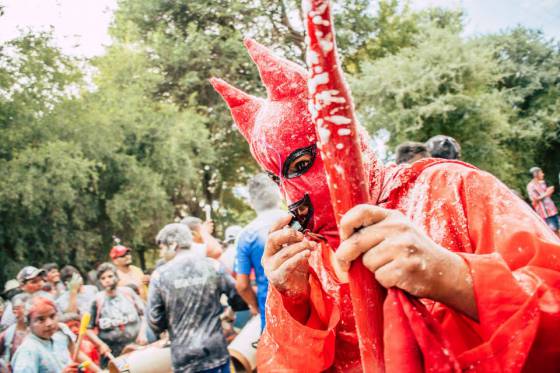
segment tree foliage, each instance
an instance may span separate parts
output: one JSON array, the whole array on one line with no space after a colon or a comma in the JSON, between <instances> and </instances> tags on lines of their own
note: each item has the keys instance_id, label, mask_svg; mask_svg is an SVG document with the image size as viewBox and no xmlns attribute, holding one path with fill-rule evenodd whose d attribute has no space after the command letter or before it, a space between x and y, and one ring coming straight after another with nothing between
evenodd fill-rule
<instances>
[{"instance_id":1,"label":"tree foliage","mask_svg":"<svg viewBox=\"0 0 560 373\"><path fill-rule=\"evenodd\" d=\"M0 46L0 260L5 270L0 274L0 281L14 275L23 264L39 265L47 261L70 262L87 269L96 261L105 260L115 236L134 248L145 267L153 250L153 237L161 226L186 213L202 216L202 204L212 203L218 225L247 222L253 212L236 196L235 189L257 170L244 140L234 127L226 107L207 81L217 75L254 94L265 94L256 69L242 45L243 37L253 37L293 60L304 63L304 35L299 0L234 0L202 1L120 0L111 31L114 41L103 56L81 62L62 54L52 43L49 33L26 34ZM560 171L560 49L557 42L546 40L540 32L518 28L498 34L466 38L462 36L462 11L432 8L419 12L412 11L406 0L383 0L373 5L370 0L339 0L334 7L339 50L352 87L360 119L373 134L380 130L389 131L391 146L406 140L423 141L436 134L452 135L462 144L464 159L496 175L521 192L528 179L526 171L531 165L541 165L552 178Z\"/></svg>"},{"instance_id":2,"label":"tree foliage","mask_svg":"<svg viewBox=\"0 0 560 373\"><path fill-rule=\"evenodd\" d=\"M560 44L556 41L547 40L541 32L518 27L508 32L484 37L479 42L492 49L500 70L500 79L497 83L497 88L505 94L514 111L511 121L511 134L502 145L512 149L512 155L517 166L515 176L523 181L527 176L527 171L531 166L538 165L544 168L551 184L556 184L560 168L559 155L560 149Z\"/></svg>"},{"instance_id":3,"label":"tree foliage","mask_svg":"<svg viewBox=\"0 0 560 373\"><path fill-rule=\"evenodd\" d=\"M510 112L505 95L495 87L501 76L497 62L493 59L492 50L471 42L463 41L460 36L445 29L434 28L417 46L404 48L395 54L363 64L361 73L354 78L353 91L358 103L358 110L365 125L373 132L384 128L392 134L390 144L395 145L407 140L424 141L437 134L446 134L454 137L461 143L466 160L505 179L510 173L514 165L510 163L508 151L499 145L504 136L508 136Z\"/></svg>"}]
</instances>

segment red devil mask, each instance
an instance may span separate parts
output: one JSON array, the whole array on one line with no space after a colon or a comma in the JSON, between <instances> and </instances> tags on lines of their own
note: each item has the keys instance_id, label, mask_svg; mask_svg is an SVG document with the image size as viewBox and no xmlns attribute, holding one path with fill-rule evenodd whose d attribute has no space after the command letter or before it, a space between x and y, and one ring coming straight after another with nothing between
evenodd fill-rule
<instances>
[{"instance_id":1,"label":"red devil mask","mask_svg":"<svg viewBox=\"0 0 560 373\"><path fill-rule=\"evenodd\" d=\"M333 248L338 247L338 234L322 160L317 147L317 136L308 107L307 72L298 65L276 56L268 49L252 40L248 39L244 42L252 59L258 67L261 79L267 90L268 99L254 97L230 85L222 80L213 78L211 82L214 87L222 96L230 108L232 116L240 131L249 143L252 155L260 165L280 186L289 204L289 208L303 227L326 237ZM382 173L375 156L368 144L368 134L362 130L360 136L366 174L369 182L370 195L372 202L376 202L379 196Z\"/></svg>"}]
</instances>

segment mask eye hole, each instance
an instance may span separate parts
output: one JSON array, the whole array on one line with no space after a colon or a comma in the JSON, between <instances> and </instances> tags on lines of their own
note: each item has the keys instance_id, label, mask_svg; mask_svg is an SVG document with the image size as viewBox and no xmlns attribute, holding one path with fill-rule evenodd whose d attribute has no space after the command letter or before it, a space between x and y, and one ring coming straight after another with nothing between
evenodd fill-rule
<instances>
[{"instance_id":1,"label":"mask eye hole","mask_svg":"<svg viewBox=\"0 0 560 373\"><path fill-rule=\"evenodd\" d=\"M284 163L282 171L283 176L288 179L294 178L300 176L309 170L312 166L315 160L316 156L316 146L314 143L313 145L303 148L298 149L291 153L288 157Z\"/></svg>"}]
</instances>

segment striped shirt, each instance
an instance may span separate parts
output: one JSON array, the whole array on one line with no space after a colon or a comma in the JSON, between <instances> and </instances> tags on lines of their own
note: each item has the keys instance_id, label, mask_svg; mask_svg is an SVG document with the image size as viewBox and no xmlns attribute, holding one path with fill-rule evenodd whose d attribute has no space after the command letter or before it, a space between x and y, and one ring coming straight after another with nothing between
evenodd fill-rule
<instances>
[{"instance_id":1,"label":"striped shirt","mask_svg":"<svg viewBox=\"0 0 560 373\"><path fill-rule=\"evenodd\" d=\"M527 191L532 203L533 207L539 216L544 219L558 214L557 208L551 198L547 197L541 198L547 191L547 186L544 180L539 182L532 179L527 186Z\"/></svg>"}]
</instances>

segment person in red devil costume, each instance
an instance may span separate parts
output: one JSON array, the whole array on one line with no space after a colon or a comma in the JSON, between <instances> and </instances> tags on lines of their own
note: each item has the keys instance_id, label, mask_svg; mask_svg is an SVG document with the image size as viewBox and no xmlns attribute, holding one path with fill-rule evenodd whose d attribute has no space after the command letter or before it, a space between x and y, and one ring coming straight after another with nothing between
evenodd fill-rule
<instances>
[{"instance_id":1,"label":"person in red devil costume","mask_svg":"<svg viewBox=\"0 0 560 373\"><path fill-rule=\"evenodd\" d=\"M338 230L321 157L317 149L318 138L308 106L308 85L317 84L301 66L280 58L252 40L245 43L267 90L267 100L251 96L218 79L212 79L212 84L225 100L240 131L248 142L254 158L281 187L293 213L303 228L323 237L329 245L320 244L288 226L290 217L281 220L271 232L263 258L263 264L270 282L267 304L267 326L259 344L258 365L260 371L348 372L365 370L361 363L354 317L348 286L344 280L348 263L364 254L361 260L384 287L401 289L422 300L445 341L443 350L453 363L445 366L426 366L429 356L424 355L424 366L406 367L406 371L416 371L535 372L560 371L560 346L555 342L560 329L560 243L528 206L492 175L458 161L426 159L405 166L386 168L377 160L364 130L359 131L370 204L356 206L343 217ZM388 372L395 371L400 355L414 355L418 352L399 348L406 332L392 328L400 316L385 302L385 346L392 346L393 356L385 355L385 366ZM422 317L413 313L406 316L413 321ZM421 344L431 344L427 338Z\"/></svg>"}]
</instances>

